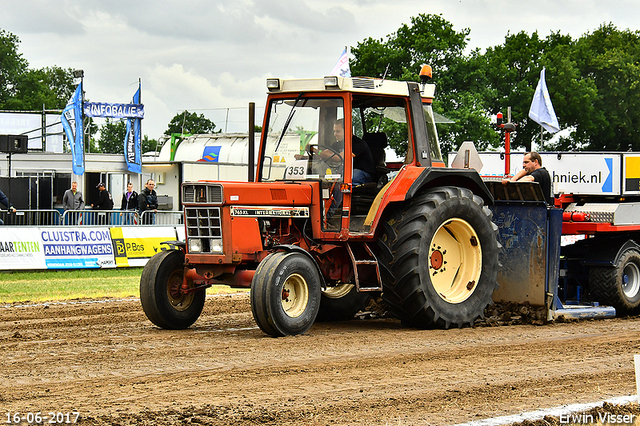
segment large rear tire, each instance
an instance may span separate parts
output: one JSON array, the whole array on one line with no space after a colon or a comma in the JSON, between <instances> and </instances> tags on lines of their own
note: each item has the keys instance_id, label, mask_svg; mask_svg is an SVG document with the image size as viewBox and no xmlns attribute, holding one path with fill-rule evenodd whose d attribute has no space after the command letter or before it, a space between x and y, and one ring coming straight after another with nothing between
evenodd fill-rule
<instances>
[{"instance_id":1,"label":"large rear tire","mask_svg":"<svg viewBox=\"0 0 640 426\"><path fill-rule=\"evenodd\" d=\"M184 272L184 252L177 250L168 250L157 254L148 261L143 270L140 282L140 298L143 309L147 317L153 324L165 329L184 329L189 327L197 320L201 313L205 302L205 291L201 290L188 293L182 292Z\"/></svg>"},{"instance_id":2,"label":"large rear tire","mask_svg":"<svg viewBox=\"0 0 640 426\"><path fill-rule=\"evenodd\" d=\"M321 289L318 271L312 260L302 253L277 252L269 255L261 262L252 280L250 296L252 312L255 320L261 330L274 337L302 334L308 330L314 322L319 311Z\"/></svg>"},{"instance_id":3,"label":"large rear tire","mask_svg":"<svg viewBox=\"0 0 640 426\"><path fill-rule=\"evenodd\" d=\"M620 257L614 268L592 267L589 271L589 286L592 296L601 304L607 304L613 306L619 313L628 314L637 312L640 306L640 252L634 249L628 249Z\"/></svg>"},{"instance_id":4,"label":"large rear tire","mask_svg":"<svg viewBox=\"0 0 640 426\"><path fill-rule=\"evenodd\" d=\"M322 291L321 297L320 308L316 320L325 322L330 321L339 321L352 320L357 313L365 308L370 298L369 294L364 292L358 292L355 285L351 284L344 284L334 287L328 287Z\"/></svg>"},{"instance_id":5,"label":"large rear tire","mask_svg":"<svg viewBox=\"0 0 640 426\"><path fill-rule=\"evenodd\" d=\"M499 245L497 239L497 228L491 221L492 213L484 204L482 199L467 189L455 187L438 187L417 196L403 208L391 209L384 222L382 234L378 240L383 281L383 297L392 312L407 324L422 328L439 328L462 327L484 316L484 309L491 303L494 290L498 287L497 278Z\"/></svg>"}]
</instances>

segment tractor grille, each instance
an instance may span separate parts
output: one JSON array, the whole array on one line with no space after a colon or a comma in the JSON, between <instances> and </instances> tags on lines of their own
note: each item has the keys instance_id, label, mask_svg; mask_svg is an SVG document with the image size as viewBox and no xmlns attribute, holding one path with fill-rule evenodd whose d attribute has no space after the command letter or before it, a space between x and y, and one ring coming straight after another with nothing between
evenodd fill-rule
<instances>
[{"instance_id":1,"label":"tractor grille","mask_svg":"<svg viewBox=\"0 0 640 426\"><path fill-rule=\"evenodd\" d=\"M194 207L187 207L185 210L185 215L187 239L201 239L202 245L202 252L207 253L211 252L212 243L211 239L222 239L221 213L221 209L218 207L198 208Z\"/></svg>"},{"instance_id":2,"label":"tractor grille","mask_svg":"<svg viewBox=\"0 0 640 426\"><path fill-rule=\"evenodd\" d=\"M354 88L367 89L373 89L375 88L374 81L370 79L365 79L353 78L352 80L353 86Z\"/></svg>"}]
</instances>

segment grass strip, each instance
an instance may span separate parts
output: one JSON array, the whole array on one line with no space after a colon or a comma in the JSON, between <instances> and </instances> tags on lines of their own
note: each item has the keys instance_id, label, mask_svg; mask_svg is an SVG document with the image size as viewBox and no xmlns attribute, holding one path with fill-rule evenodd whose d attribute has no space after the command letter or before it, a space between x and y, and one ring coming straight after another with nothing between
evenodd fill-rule
<instances>
[{"instance_id":1,"label":"grass strip","mask_svg":"<svg viewBox=\"0 0 640 426\"><path fill-rule=\"evenodd\" d=\"M114 269L88 269L66 270L26 271L0 271L0 304L23 302L40 302L64 300L139 297L139 287L142 268L118 268ZM232 289L226 286L214 286L206 290L208 294L237 292L237 289Z\"/></svg>"}]
</instances>

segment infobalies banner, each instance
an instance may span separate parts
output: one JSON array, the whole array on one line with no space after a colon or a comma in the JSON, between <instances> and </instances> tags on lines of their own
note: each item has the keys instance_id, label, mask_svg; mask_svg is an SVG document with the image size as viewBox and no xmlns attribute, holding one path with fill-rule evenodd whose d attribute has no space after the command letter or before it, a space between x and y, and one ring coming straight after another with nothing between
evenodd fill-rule
<instances>
[{"instance_id":1,"label":"infobalies banner","mask_svg":"<svg viewBox=\"0 0 640 426\"><path fill-rule=\"evenodd\" d=\"M81 175L84 173L84 155L83 132L82 101L82 83L80 83L77 88L74 94L63 111L61 117L61 121L70 145L72 156L72 169L74 174Z\"/></svg>"},{"instance_id":2,"label":"infobalies banner","mask_svg":"<svg viewBox=\"0 0 640 426\"><path fill-rule=\"evenodd\" d=\"M141 170L141 117L127 118L126 129L126 135L124 143L124 150L126 163L129 171L140 174ZM133 104L140 104L140 86L133 97Z\"/></svg>"},{"instance_id":3,"label":"infobalies banner","mask_svg":"<svg viewBox=\"0 0 640 426\"><path fill-rule=\"evenodd\" d=\"M84 111L86 116L91 117L127 118L144 118L144 106L134 100L134 104L124 104L104 103L86 102L84 105Z\"/></svg>"}]
</instances>

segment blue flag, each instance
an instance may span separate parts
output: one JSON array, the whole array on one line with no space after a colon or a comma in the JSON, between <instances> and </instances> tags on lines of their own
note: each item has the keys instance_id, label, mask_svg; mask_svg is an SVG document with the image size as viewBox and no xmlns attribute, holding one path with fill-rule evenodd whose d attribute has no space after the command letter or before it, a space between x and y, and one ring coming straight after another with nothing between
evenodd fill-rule
<instances>
[{"instance_id":1,"label":"blue flag","mask_svg":"<svg viewBox=\"0 0 640 426\"><path fill-rule=\"evenodd\" d=\"M126 126L126 135L124 143L124 150L126 163L129 171L140 174L141 172L141 118L128 118ZM140 104L140 86L133 97L133 104Z\"/></svg>"},{"instance_id":2,"label":"blue flag","mask_svg":"<svg viewBox=\"0 0 640 426\"><path fill-rule=\"evenodd\" d=\"M83 126L82 107L82 83L80 83L77 88L74 94L63 111L61 117L61 121L70 145L72 157L72 169L74 174L79 175L83 175L85 166L84 161Z\"/></svg>"},{"instance_id":3,"label":"blue flag","mask_svg":"<svg viewBox=\"0 0 640 426\"><path fill-rule=\"evenodd\" d=\"M541 72L539 81L530 107L529 116L532 120L539 124L546 130L551 133L557 132L560 130L559 125L547 88L545 80L545 69L543 68Z\"/></svg>"}]
</instances>

